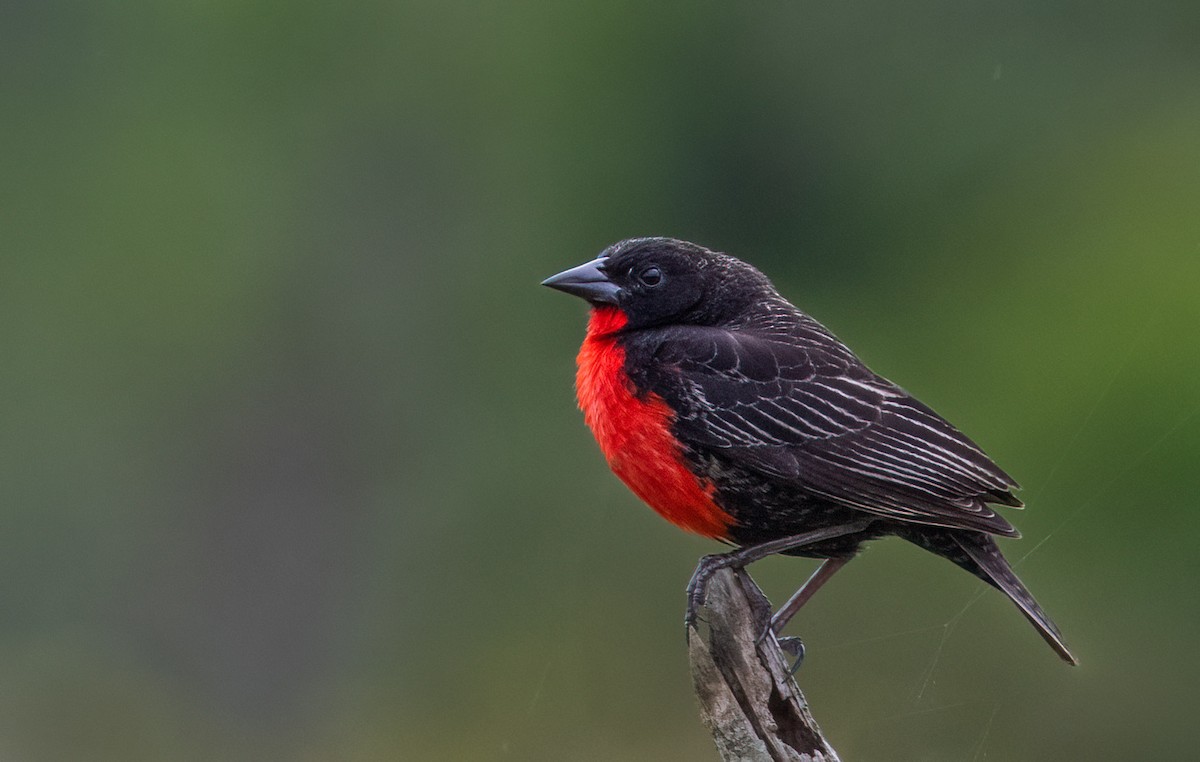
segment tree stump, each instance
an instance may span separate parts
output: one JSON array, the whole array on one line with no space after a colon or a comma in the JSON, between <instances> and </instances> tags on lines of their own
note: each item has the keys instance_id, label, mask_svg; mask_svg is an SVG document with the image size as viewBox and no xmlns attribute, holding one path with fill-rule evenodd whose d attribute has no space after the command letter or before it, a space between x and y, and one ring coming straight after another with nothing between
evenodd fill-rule
<instances>
[{"instance_id":1,"label":"tree stump","mask_svg":"<svg viewBox=\"0 0 1200 762\"><path fill-rule=\"evenodd\" d=\"M690 664L702 719L710 731L724 762L747 760L755 762L840 762L836 753L820 732L774 635L763 636L771 617L771 606L758 586L744 570L727 568L717 571L709 581L703 608L697 622L687 630Z\"/></svg>"}]
</instances>

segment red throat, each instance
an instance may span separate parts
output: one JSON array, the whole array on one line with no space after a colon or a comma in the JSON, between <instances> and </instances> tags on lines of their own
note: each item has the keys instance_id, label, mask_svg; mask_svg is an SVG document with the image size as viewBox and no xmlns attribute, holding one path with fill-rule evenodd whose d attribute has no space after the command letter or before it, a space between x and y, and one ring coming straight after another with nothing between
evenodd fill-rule
<instances>
[{"instance_id":1,"label":"red throat","mask_svg":"<svg viewBox=\"0 0 1200 762\"><path fill-rule=\"evenodd\" d=\"M576 385L578 400L585 418L612 470L635 494L666 519L679 527L708 537L725 538L732 518L714 502L714 485L693 475L684 462L679 445L671 432L672 410L661 397L653 394L637 396L624 368L625 352L614 336L626 323L626 316L616 307L597 307L592 310L587 335L578 355Z\"/></svg>"}]
</instances>

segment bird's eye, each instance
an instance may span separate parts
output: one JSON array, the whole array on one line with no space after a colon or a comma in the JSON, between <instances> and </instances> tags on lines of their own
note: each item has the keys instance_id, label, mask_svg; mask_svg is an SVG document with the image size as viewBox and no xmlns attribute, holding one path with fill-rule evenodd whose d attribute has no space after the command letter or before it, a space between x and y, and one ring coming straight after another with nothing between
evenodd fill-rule
<instances>
[{"instance_id":1,"label":"bird's eye","mask_svg":"<svg viewBox=\"0 0 1200 762\"><path fill-rule=\"evenodd\" d=\"M661 270L656 267L650 267L640 272L638 277L642 284L651 287L655 286L662 282L663 278Z\"/></svg>"}]
</instances>

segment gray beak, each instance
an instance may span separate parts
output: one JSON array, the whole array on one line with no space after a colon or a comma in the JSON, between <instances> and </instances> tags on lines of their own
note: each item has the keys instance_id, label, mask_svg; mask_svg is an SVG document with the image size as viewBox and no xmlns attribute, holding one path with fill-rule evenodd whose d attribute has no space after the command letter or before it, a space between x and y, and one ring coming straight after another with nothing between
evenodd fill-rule
<instances>
[{"instance_id":1,"label":"gray beak","mask_svg":"<svg viewBox=\"0 0 1200 762\"><path fill-rule=\"evenodd\" d=\"M580 297L592 304L616 304L619 287L612 283L602 268L605 258L598 258L552 276L543 281L542 285Z\"/></svg>"}]
</instances>

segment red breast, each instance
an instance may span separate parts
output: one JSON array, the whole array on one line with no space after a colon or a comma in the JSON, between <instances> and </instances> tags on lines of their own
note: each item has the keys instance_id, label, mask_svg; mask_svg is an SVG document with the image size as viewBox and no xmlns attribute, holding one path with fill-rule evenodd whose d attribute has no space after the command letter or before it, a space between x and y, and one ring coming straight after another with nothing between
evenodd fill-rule
<instances>
[{"instance_id":1,"label":"red breast","mask_svg":"<svg viewBox=\"0 0 1200 762\"><path fill-rule=\"evenodd\" d=\"M714 502L714 485L695 476L685 465L680 447L669 428L675 414L662 398L654 394L637 395L624 369L625 353L615 335L626 323L626 316L616 307L597 307L592 310L587 335L577 358L576 390L580 408L613 472L641 499L670 522L684 529L712 538L725 538L733 518Z\"/></svg>"}]
</instances>

